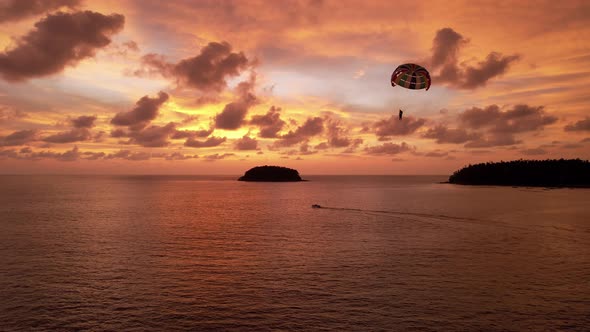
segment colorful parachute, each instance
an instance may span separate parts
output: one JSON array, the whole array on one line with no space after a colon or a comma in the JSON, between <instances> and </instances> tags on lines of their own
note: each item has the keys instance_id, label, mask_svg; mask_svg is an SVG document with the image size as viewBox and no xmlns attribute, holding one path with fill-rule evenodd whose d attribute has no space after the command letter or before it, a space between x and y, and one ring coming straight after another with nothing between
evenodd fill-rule
<instances>
[{"instance_id":1,"label":"colorful parachute","mask_svg":"<svg viewBox=\"0 0 590 332\"><path fill-rule=\"evenodd\" d=\"M398 85L410 89L424 89L428 90L431 84L431 80L429 72L423 67L415 64L402 64L396 68L391 77L391 85L394 86Z\"/></svg>"}]
</instances>

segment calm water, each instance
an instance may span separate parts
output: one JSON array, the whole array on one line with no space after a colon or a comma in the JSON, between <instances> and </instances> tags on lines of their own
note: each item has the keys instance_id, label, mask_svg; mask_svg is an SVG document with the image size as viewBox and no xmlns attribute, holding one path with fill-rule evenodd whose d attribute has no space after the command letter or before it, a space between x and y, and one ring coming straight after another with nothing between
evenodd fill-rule
<instances>
[{"instance_id":1,"label":"calm water","mask_svg":"<svg viewBox=\"0 0 590 332\"><path fill-rule=\"evenodd\" d=\"M590 330L590 189L542 189L499 187L472 187L438 184L445 177L307 177L313 181L300 183L245 183L222 177L1 176L0 181L0 330L14 331L108 330L112 331L241 330L429 331L482 330L542 331L547 330ZM312 209L314 202L328 208Z\"/></svg>"}]
</instances>

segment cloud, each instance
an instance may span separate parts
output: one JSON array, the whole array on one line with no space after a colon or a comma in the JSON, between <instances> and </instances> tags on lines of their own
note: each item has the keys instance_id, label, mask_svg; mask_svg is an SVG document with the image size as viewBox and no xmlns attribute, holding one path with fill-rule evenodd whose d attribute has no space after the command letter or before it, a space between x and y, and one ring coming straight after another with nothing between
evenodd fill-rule
<instances>
[{"instance_id":1,"label":"cloud","mask_svg":"<svg viewBox=\"0 0 590 332\"><path fill-rule=\"evenodd\" d=\"M103 152L97 152L87 151L82 153L82 154L85 158L82 159L89 160L95 160L102 159L107 155Z\"/></svg>"},{"instance_id":2,"label":"cloud","mask_svg":"<svg viewBox=\"0 0 590 332\"><path fill-rule=\"evenodd\" d=\"M431 64L433 69L450 64L456 64L458 60L458 54L460 47L470 42L460 34L450 28L444 28L437 31L436 35L433 41Z\"/></svg>"},{"instance_id":3,"label":"cloud","mask_svg":"<svg viewBox=\"0 0 590 332\"><path fill-rule=\"evenodd\" d=\"M30 153L26 159L34 160L45 159L54 159L60 161L65 161L69 162L78 160L81 155L77 146L76 146L70 150L61 153L50 151L46 151L36 152Z\"/></svg>"},{"instance_id":4,"label":"cloud","mask_svg":"<svg viewBox=\"0 0 590 332\"><path fill-rule=\"evenodd\" d=\"M467 110L459 115L459 119L466 125L473 129L484 128L489 128L490 132L516 133L531 131L541 129L545 126L557 122L557 117L546 114L543 106L537 106L537 107L522 104L516 105L512 108L502 112L497 105L491 105L483 109L475 107Z\"/></svg>"},{"instance_id":5,"label":"cloud","mask_svg":"<svg viewBox=\"0 0 590 332\"><path fill-rule=\"evenodd\" d=\"M484 86L490 79L503 74L507 71L511 63L521 58L517 55L505 56L496 52L491 52L484 61L480 61L477 66L467 66L464 68L463 81L460 85L462 88L471 89Z\"/></svg>"},{"instance_id":6,"label":"cloud","mask_svg":"<svg viewBox=\"0 0 590 332\"><path fill-rule=\"evenodd\" d=\"M437 150L433 150L435 151L431 151L425 154L424 155L424 156L429 157L434 157L438 158L443 157L448 157L449 155L449 153L445 151Z\"/></svg>"},{"instance_id":7,"label":"cloud","mask_svg":"<svg viewBox=\"0 0 590 332\"><path fill-rule=\"evenodd\" d=\"M303 141L310 137L318 135L322 133L324 129L324 119L320 117L309 117L306 121L301 127L297 127L295 131L290 131L286 134L279 137L279 140L274 142L273 146L278 147L285 147L294 145Z\"/></svg>"},{"instance_id":8,"label":"cloud","mask_svg":"<svg viewBox=\"0 0 590 332\"><path fill-rule=\"evenodd\" d=\"M256 104L258 100L252 92L256 82L256 75L252 73L249 79L239 83L235 89L236 94L239 96L238 100L225 105L224 110L215 116L215 127L220 129L233 130L240 128L246 122L245 118L249 108Z\"/></svg>"},{"instance_id":9,"label":"cloud","mask_svg":"<svg viewBox=\"0 0 590 332\"><path fill-rule=\"evenodd\" d=\"M448 83L453 86L464 89L473 89L484 86L490 80L505 73L509 68L512 63L520 59L520 55L513 55L505 56L497 52L490 52L484 61L480 61L475 65L471 65L464 63L459 63L459 55L461 48L469 43L469 40L450 28L444 28L437 31L436 35L433 41L432 54L430 62L431 70L438 70L438 74L434 76L433 80L437 82Z\"/></svg>"},{"instance_id":10,"label":"cloud","mask_svg":"<svg viewBox=\"0 0 590 332\"><path fill-rule=\"evenodd\" d=\"M92 135L88 129L84 128L74 128L72 130L51 135L42 139L42 141L53 143L69 143L90 140L92 137Z\"/></svg>"},{"instance_id":11,"label":"cloud","mask_svg":"<svg viewBox=\"0 0 590 332\"><path fill-rule=\"evenodd\" d=\"M364 148L367 154L378 155L393 155L401 153L412 150L412 149L407 143L403 142L401 144L389 143L389 142L381 145Z\"/></svg>"},{"instance_id":12,"label":"cloud","mask_svg":"<svg viewBox=\"0 0 590 332\"><path fill-rule=\"evenodd\" d=\"M564 129L566 131L590 131L590 117L586 117L585 119L578 121L574 123L571 123L565 126Z\"/></svg>"},{"instance_id":13,"label":"cloud","mask_svg":"<svg viewBox=\"0 0 590 332\"><path fill-rule=\"evenodd\" d=\"M446 143L457 144L464 143L473 140L479 139L481 136L481 134L475 133L471 133L464 129L458 128L454 129L450 129L444 125L438 125L429 129L421 136L425 138L435 139L437 144L442 144Z\"/></svg>"},{"instance_id":14,"label":"cloud","mask_svg":"<svg viewBox=\"0 0 590 332\"><path fill-rule=\"evenodd\" d=\"M165 156L165 159L168 160L184 160L193 158L197 158L199 156L193 155L194 156L189 155L185 155L179 152L175 152Z\"/></svg>"},{"instance_id":15,"label":"cloud","mask_svg":"<svg viewBox=\"0 0 590 332\"><path fill-rule=\"evenodd\" d=\"M253 115L248 123L259 126L260 130L258 136L262 138L277 138L279 132L284 128L285 122L280 118L280 114L281 108L272 106L265 115Z\"/></svg>"},{"instance_id":16,"label":"cloud","mask_svg":"<svg viewBox=\"0 0 590 332\"><path fill-rule=\"evenodd\" d=\"M235 156L235 155L236 154L232 153L216 154L218 153L210 155L208 155L204 156L204 161L212 162L218 160L224 159L228 157Z\"/></svg>"},{"instance_id":17,"label":"cloud","mask_svg":"<svg viewBox=\"0 0 590 332\"><path fill-rule=\"evenodd\" d=\"M249 109L255 103L256 99L255 98L250 98L244 99L234 102L228 104L224 107L223 111L215 116L215 128L230 130L234 130L240 128L245 122L244 120Z\"/></svg>"},{"instance_id":18,"label":"cloud","mask_svg":"<svg viewBox=\"0 0 590 332\"><path fill-rule=\"evenodd\" d=\"M167 93L160 91L157 98L151 98L146 95L136 102L136 105L133 110L124 112L117 113L115 117L111 120L111 124L122 126L127 126L139 129L143 128L158 116L159 108L168 100L169 96Z\"/></svg>"},{"instance_id":19,"label":"cloud","mask_svg":"<svg viewBox=\"0 0 590 332\"><path fill-rule=\"evenodd\" d=\"M236 150L256 150L258 147L258 142L256 139L249 137L246 135L236 141L234 146Z\"/></svg>"},{"instance_id":20,"label":"cloud","mask_svg":"<svg viewBox=\"0 0 590 332\"><path fill-rule=\"evenodd\" d=\"M199 54L191 58L184 59L175 64L167 63L162 56L155 54L149 54L143 57L142 62L144 68L134 73L139 76L147 74L158 73L165 77L174 78L183 85L189 86L206 92L210 91L219 92L226 88L227 84L226 79L230 77L237 76L244 70L249 67L250 63L246 56L241 52L237 53L233 52L230 44L226 42L211 42L201 49Z\"/></svg>"},{"instance_id":21,"label":"cloud","mask_svg":"<svg viewBox=\"0 0 590 332\"><path fill-rule=\"evenodd\" d=\"M20 131L16 131L9 135L5 136L0 136L0 146L17 146L26 144L33 141L37 140L37 132L34 130L24 130Z\"/></svg>"},{"instance_id":22,"label":"cloud","mask_svg":"<svg viewBox=\"0 0 590 332\"><path fill-rule=\"evenodd\" d=\"M172 136L171 135L171 139L179 139L192 138L199 137L203 138L208 136L213 133L214 129L210 128L211 129L191 130L176 130Z\"/></svg>"},{"instance_id":23,"label":"cloud","mask_svg":"<svg viewBox=\"0 0 590 332\"><path fill-rule=\"evenodd\" d=\"M547 151L541 148L534 148L532 149L525 149L520 151L522 154L527 155L543 155L548 153Z\"/></svg>"},{"instance_id":24,"label":"cloud","mask_svg":"<svg viewBox=\"0 0 590 332\"><path fill-rule=\"evenodd\" d=\"M139 131L130 131L127 136L130 137L129 143L137 144L146 147L163 147L169 145L168 138L176 132L176 123L170 123L164 126L156 126L156 125L145 128Z\"/></svg>"},{"instance_id":25,"label":"cloud","mask_svg":"<svg viewBox=\"0 0 590 332\"><path fill-rule=\"evenodd\" d=\"M464 145L467 148L479 148L501 146L505 146L514 145L522 143L522 141L517 139L510 133L498 133L490 135L489 137L481 137L468 143Z\"/></svg>"},{"instance_id":26,"label":"cloud","mask_svg":"<svg viewBox=\"0 0 590 332\"><path fill-rule=\"evenodd\" d=\"M121 150L119 151L105 156L105 159L123 159L127 160L136 161L148 160L151 158L151 154L146 152L133 152L129 150Z\"/></svg>"},{"instance_id":27,"label":"cloud","mask_svg":"<svg viewBox=\"0 0 590 332\"><path fill-rule=\"evenodd\" d=\"M123 29L125 16L117 14L107 16L91 11L84 12L68 13L59 12L47 16L35 24L35 28L26 35L18 39L15 47L0 53L0 76L9 81L22 81L32 78L45 76L58 73L68 66L75 66L79 61L93 56L97 50L110 44L110 37Z\"/></svg>"},{"instance_id":28,"label":"cloud","mask_svg":"<svg viewBox=\"0 0 590 332\"><path fill-rule=\"evenodd\" d=\"M582 148L583 146L582 144L570 143L566 143L568 144L563 144L562 147L566 149L573 149Z\"/></svg>"},{"instance_id":29,"label":"cloud","mask_svg":"<svg viewBox=\"0 0 590 332\"><path fill-rule=\"evenodd\" d=\"M513 145L521 143L515 136L515 134L539 130L557 121L557 117L546 113L543 106L534 107L522 104L513 107L507 110L503 111L496 105L491 105L484 108L473 107L465 111L458 116L460 123L463 127L451 129L444 125L440 124L428 129L421 137L426 138L435 139L437 143L442 144L446 143L457 144L466 143L464 146L468 148L476 148Z\"/></svg>"},{"instance_id":30,"label":"cloud","mask_svg":"<svg viewBox=\"0 0 590 332\"><path fill-rule=\"evenodd\" d=\"M3 0L0 4L0 23L20 20L28 17L37 15L63 7L67 7L72 9L76 7L80 4L80 0L53 0L49 1L45 0Z\"/></svg>"},{"instance_id":31,"label":"cloud","mask_svg":"<svg viewBox=\"0 0 590 332\"><path fill-rule=\"evenodd\" d=\"M0 123L16 119L20 119L28 117L28 114L19 110L15 110L7 107L2 107L4 108L0 108Z\"/></svg>"},{"instance_id":32,"label":"cloud","mask_svg":"<svg viewBox=\"0 0 590 332\"><path fill-rule=\"evenodd\" d=\"M0 159L7 158L13 158L17 159L19 157L17 152L15 150L11 149L12 150L0 150Z\"/></svg>"},{"instance_id":33,"label":"cloud","mask_svg":"<svg viewBox=\"0 0 590 332\"><path fill-rule=\"evenodd\" d=\"M377 136L382 137L391 136L408 135L414 133L418 129L425 124L426 120L422 118L417 119L411 116L406 117L402 120L399 120L398 116L393 115L388 119L384 119L376 122L373 127Z\"/></svg>"},{"instance_id":34,"label":"cloud","mask_svg":"<svg viewBox=\"0 0 590 332\"><path fill-rule=\"evenodd\" d=\"M77 118L71 119L72 125L76 128L90 128L94 127L94 121L98 118L95 116L80 116Z\"/></svg>"},{"instance_id":35,"label":"cloud","mask_svg":"<svg viewBox=\"0 0 590 332\"><path fill-rule=\"evenodd\" d=\"M202 148L213 147L218 146L225 142L228 139L225 137L217 137L213 136L204 141L198 141L193 138L188 138L184 145L188 147Z\"/></svg>"}]
</instances>

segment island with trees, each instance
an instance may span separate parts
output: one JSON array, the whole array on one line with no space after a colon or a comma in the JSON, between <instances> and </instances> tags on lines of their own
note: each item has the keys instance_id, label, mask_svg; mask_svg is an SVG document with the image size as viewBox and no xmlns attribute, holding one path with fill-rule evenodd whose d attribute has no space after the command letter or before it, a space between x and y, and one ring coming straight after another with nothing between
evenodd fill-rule
<instances>
[{"instance_id":1,"label":"island with trees","mask_svg":"<svg viewBox=\"0 0 590 332\"><path fill-rule=\"evenodd\" d=\"M586 160L576 159L555 159L551 160L524 160L493 162L483 163L467 166L455 172L449 178L448 183L466 185L487 185L520 186L563 187L590 187L590 162Z\"/></svg>"},{"instance_id":2,"label":"island with trees","mask_svg":"<svg viewBox=\"0 0 590 332\"><path fill-rule=\"evenodd\" d=\"M245 172L245 174L237 180L241 181L270 182L293 182L304 181L300 176L297 170L285 167L275 166L266 166L259 166L252 168Z\"/></svg>"}]
</instances>

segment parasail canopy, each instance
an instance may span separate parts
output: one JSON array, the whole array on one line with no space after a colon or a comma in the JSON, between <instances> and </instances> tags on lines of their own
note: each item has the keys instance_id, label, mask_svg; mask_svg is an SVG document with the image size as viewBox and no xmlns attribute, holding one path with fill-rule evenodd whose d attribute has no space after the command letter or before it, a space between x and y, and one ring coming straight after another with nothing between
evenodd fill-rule
<instances>
[{"instance_id":1,"label":"parasail canopy","mask_svg":"<svg viewBox=\"0 0 590 332\"><path fill-rule=\"evenodd\" d=\"M412 63L399 65L392 74L391 79L391 85L394 86L398 85L405 88L410 89L424 89L428 90L431 84L431 80L429 72L423 67Z\"/></svg>"}]
</instances>

